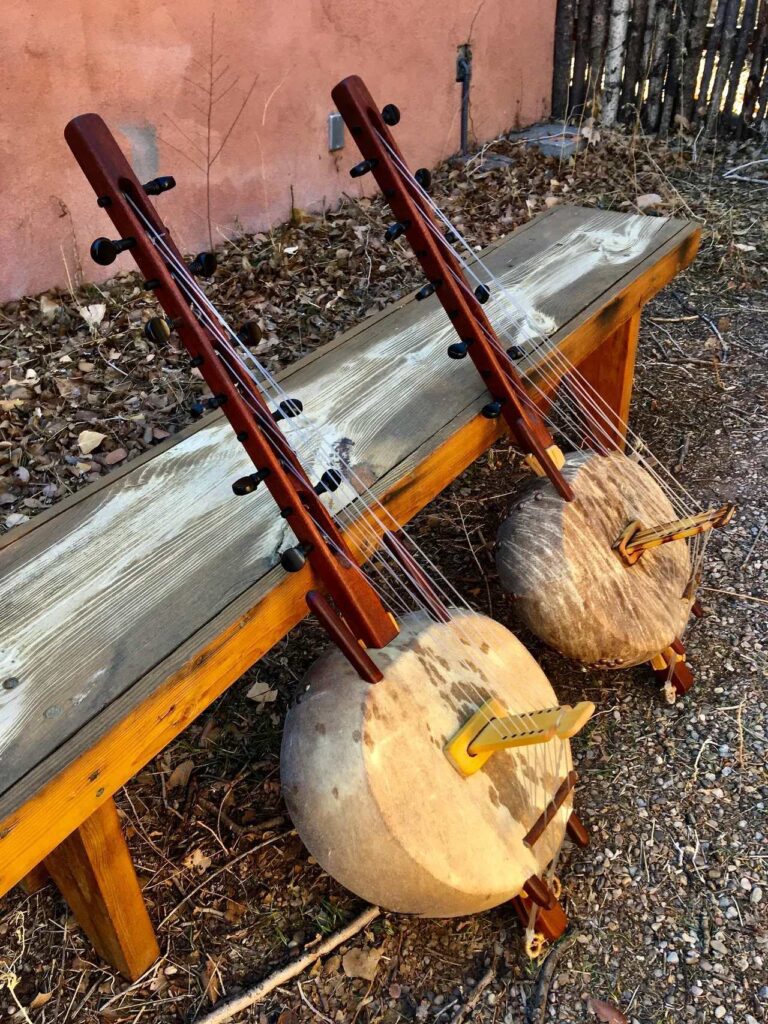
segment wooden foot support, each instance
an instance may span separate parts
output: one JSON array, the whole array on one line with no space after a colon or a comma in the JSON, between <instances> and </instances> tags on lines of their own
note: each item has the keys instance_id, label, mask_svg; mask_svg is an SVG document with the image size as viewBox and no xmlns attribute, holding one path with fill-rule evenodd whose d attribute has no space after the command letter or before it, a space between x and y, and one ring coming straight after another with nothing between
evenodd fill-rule
<instances>
[{"instance_id":1,"label":"wooden foot support","mask_svg":"<svg viewBox=\"0 0 768 1024\"><path fill-rule=\"evenodd\" d=\"M658 681L664 683L671 682L679 696L683 696L690 690L694 682L694 676L685 659L686 654L684 645L680 639L676 638L670 647L664 651L650 662L651 667Z\"/></svg>"},{"instance_id":2,"label":"wooden foot support","mask_svg":"<svg viewBox=\"0 0 768 1024\"><path fill-rule=\"evenodd\" d=\"M564 932L568 924L568 920L564 910L558 901L553 898L552 905L547 909L536 907L537 911L534 926L534 930L542 935L549 942L556 941ZM523 928L527 928L529 923L531 907L535 905L525 892L513 898L512 903Z\"/></svg>"},{"instance_id":3,"label":"wooden foot support","mask_svg":"<svg viewBox=\"0 0 768 1024\"><path fill-rule=\"evenodd\" d=\"M615 447L624 450L626 430L624 426L628 421L640 324L639 310L618 328L611 332L605 339L578 367L580 373L614 413L615 417L604 411L604 417L596 416L597 427L592 439L600 449ZM589 423L590 406L585 402L584 412ZM575 396L582 401L577 390Z\"/></svg>"},{"instance_id":4,"label":"wooden foot support","mask_svg":"<svg viewBox=\"0 0 768 1024\"><path fill-rule=\"evenodd\" d=\"M159 949L122 831L114 802L110 800L95 812L44 860L45 866L99 955L129 980L136 980L159 955Z\"/></svg>"}]
</instances>

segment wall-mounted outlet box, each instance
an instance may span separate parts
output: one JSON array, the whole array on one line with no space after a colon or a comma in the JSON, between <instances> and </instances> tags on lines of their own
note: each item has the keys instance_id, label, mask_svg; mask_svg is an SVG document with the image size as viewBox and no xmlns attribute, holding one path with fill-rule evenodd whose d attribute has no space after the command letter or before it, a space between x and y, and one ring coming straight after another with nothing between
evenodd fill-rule
<instances>
[{"instance_id":1,"label":"wall-mounted outlet box","mask_svg":"<svg viewBox=\"0 0 768 1024\"><path fill-rule=\"evenodd\" d=\"M328 115L328 147L330 151L336 151L341 149L345 146L344 135L344 123L341 116L338 112L334 112Z\"/></svg>"}]
</instances>

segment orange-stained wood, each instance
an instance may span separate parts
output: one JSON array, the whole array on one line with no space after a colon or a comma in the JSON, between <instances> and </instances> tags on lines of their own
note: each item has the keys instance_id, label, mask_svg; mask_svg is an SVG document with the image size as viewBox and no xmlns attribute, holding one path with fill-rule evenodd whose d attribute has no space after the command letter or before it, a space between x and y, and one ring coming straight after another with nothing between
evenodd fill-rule
<instances>
[{"instance_id":1,"label":"orange-stained wood","mask_svg":"<svg viewBox=\"0 0 768 1024\"><path fill-rule=\"evenodd\" d=\"M0 893L7 891L103 804L214 700L303 618L307 611L304 595L319 584L308 567L289 577L275 571L273 588L259 600L248 590L174 652L174 670L161 665L138 682L133 693L120 695L104 713L107 724L86 751L72 758L61 771L16 810L0 821ZM466 410L411 455L406 466L397 466L381 481L381 497L391 514L404 524L504 433L503 421L485 419ZM587 307L555 336L562 351L577 365L583 362L607 336L640 310L643 304L694 258L701 232L685 230L643 266L641 273L622 287L621 282ZM144 694L140 707L135 706L137 689Z\"/></svg>"},{"instance_id":2,"label":"orange-stained wood","mask_svg":"<svg viewBox=\"0 0 768 1024\"><path fill-rule=\"evenodd\" d=\"M50 875L44 864L40 863L29 871L20 882L22 889L28 894L33 894L44 888L50 879Z\"/></svg>"},{"instance_id":3,"label":"orange-stained wood","mask_svg":"<svg viewBox=\"0 0 768 1024\"><path fill-rule=\"evenodd\" d=\"M99 955L131 981L140 976L159 955L159 949L128 850L121 829L115 804L110 797L45 859L45 866Z\"/></svg>"},{"instance_id":4,"label":"orange-stained wood","mask_svg":"<svg viewBox=\"0 0 768 1024\"><path fill-rule=\"evenodd\" d=\"M615 414L617 418L596 416L596 428L593 439L599 445L624 449L630 407L640 323L640 311L638 310L613 332L584 360L579 368L581 374L591 386L604 400ZM589 416L589 406L585 410ZM591 395L588 388L585 394Z\"/></svg>"}]
</instances>

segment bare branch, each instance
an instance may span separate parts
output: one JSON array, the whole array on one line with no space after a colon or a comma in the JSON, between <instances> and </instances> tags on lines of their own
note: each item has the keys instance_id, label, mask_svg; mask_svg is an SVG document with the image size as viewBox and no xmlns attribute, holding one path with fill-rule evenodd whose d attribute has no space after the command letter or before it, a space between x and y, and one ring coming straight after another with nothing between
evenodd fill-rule
<instances>
[{"instance_id":1,"label":"bare branch","mask_svg":"<svg viewBox=\"0 0 768 1024\"><path fill-rule=\"evenodd\" d=\"M240 107L223 138L221 143L209 162L209 166L213 166L229 139L233 131L241 117L258 81L258 75L255 76L251 86L246 94Z\"/></svg>"},{"instance_id":2,"label":"bare branch","mask_svg":"<svg viewBox=\"0 0 768 1024\"><path fill-rule=\"evenodd\" d=\"M206 168L195 160L186 152L168 141L164 136L158 135L158 139L165 145L181 155L202 172L205 173Z\"/></svg>"}]
</instances>

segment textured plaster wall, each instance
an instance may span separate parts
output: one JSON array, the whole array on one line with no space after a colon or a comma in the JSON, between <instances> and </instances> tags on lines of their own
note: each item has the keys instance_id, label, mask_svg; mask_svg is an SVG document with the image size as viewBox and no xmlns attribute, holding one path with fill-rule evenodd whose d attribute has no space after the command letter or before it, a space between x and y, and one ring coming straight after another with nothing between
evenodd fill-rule
<instances>
[{"instance_id":1,"label":"textured plaster wall","mask_svg":"<svg viewBox=\"0 0 768 1024\"><path fill-rule=\"evenodd\" d=\"M207 233L204 175L189 159L203 160L195 147L207 148L206 101L211 46L211 15L215 9L215 76L222 73L217 92L233 85L215 108L211 141L214 152L253 83L251 98L212 171L212 218L215 237L264 228L290 216L290 185L297 207L312 208L334 203L341 192L361 189L346 173L359 156L350 139L338 154L327 151L327 124L332 86L346 74L361 73L380 104L395 102L404 114L396 135L411 165L430 165L457 149L460 86L454 82L456 47L471 38L473 53L472 130L479 141L513 125L530 123L548 113L555 1L495 0L230 0L224 4L193 0L4 0L0 12L1 107L0 124L0 209L3 227L0 300L66 283L65 261L73 278L98 280L131 263L127 255L107 271L92 264L86 253L92 238L111 230L63 140L63 125L75 114L98 111L115 132L142 177L172 172L179 187L159 200L163 213L184 249L205 245Z\"/></svg>"}]
</instances>

